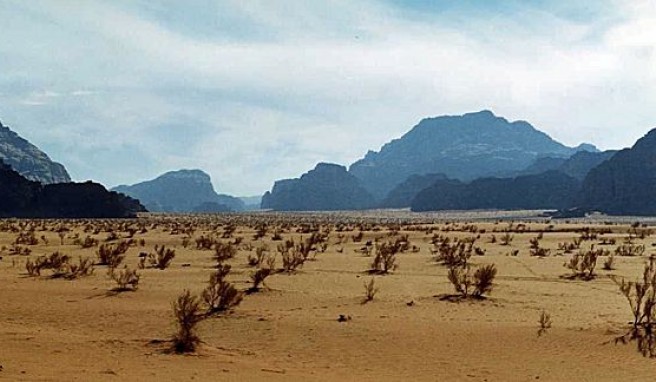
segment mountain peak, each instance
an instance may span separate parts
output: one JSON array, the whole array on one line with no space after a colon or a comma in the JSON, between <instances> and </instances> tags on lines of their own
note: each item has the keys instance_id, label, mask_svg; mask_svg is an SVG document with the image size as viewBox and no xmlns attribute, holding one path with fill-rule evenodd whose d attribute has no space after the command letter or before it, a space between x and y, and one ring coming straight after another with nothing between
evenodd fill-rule
<instances>
[{"instance_id":1,"label":"mountain peak","mask_svg":"<svg viewBox=\"0 0 656 382\"><path fill-rule=\"evenodd\" d=\"M62 183L67 183L71 181L70 177L64 166L51 160L45 153L0 122L0 158L9 166L27 179L45 184Z\"/></svg>"}]
</instances>

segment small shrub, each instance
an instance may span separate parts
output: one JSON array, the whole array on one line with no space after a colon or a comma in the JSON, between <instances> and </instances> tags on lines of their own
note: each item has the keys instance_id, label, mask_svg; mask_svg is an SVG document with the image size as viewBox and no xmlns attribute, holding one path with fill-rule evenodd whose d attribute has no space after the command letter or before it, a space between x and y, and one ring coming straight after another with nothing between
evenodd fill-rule
<instances>
[{"instance_id":1,"label":"small shrub","mask_svg":"<svg viewBox=\"0 0 656 382\"><path fill-rule=\"evenodd\" d=\"M202 298L208 307L208 314L212 314L224 312L240 304L243 298L243 293L239 291L229 282L225 280L231 269L230 265L224 264L220 264L215 272L210 275L208 285L202 293Z\"/></svg>"},{"instance_id":2,"label":"small shrub","mask_svg":"<svg viewBox=\"0 0 656 382\"><path fill-rule=\"evenodd\" d=\"M391 271L395 270L398 266L396 263L396 255L401 250L400 246L398 242L386 242L376 247L376 254L373 261L371 266L370 273L386 274Z\"/></svg>"},{"instance_id":3,"label":"small shrub","mask_svg":"<svg viewBox=\"0 0 656 382\"><path fill-rule=\"evenodd\" d=\"M375 278L373 277L368 281L370 282L364 281L365 295L365 297L363 301L363 304L367 303L373 300L375 296L379 290L375 285Z\"/></svg>"},{"instance_id":4,"label":"small shrub","mask_svg":"<svg viewBox=\"0 0 656 382\"><path fill-rule=\"evenodd\" d=\"M125 266L122 269L117 271L115 268L110 268L109 274L110 278L118 285L113 290L117 292L130 291L136 291L138 287L140 276L136 270L132 270Z\"/></svg>"},{"instance_id":5,"label":"small shrub","mask_svg":"<svg viewBox=\"0 0 656 382\"><path fill-rule=\"evenodd\" d=\"M195 328L198 323L204 318L201 312L200 303L197 297L193 295L186 289L183 294L179 296L173 304L173 311L178 328L177 332L173 338L173 349L178 353L183 353L194 352L200 340L196 333Z\"/></svg>"},{"instance_id":6,"label":"small shrub","mask_svg":"<svg viewBox=\"0 0 656 382\"><path fill-rule=\"evenodd\" d=\"M167 248L164 245L159 248L156 244L155 248L155 253L148 253L148 260L151 266L151 267L163 270L169 267L172 261L175 257L175 250Z\"/></svg>"},{"instance_id":7,"label":"small shrub","mask_svg":"<svg viewBox=\"0 0 656 382\"><path fill-rule=\"evenodd\" d=\"M538 337L539 337L546 333L547 330L551 328L552 324L551 318L550 314L543 310L542 310L540 314L538 322L539 326L538 333L537 331Z\"/></svg>"},{"instance_id":8,"label":"small shrub","mask_svg":"<svg viewBox=\"0 0 656 382\"><path fill-rule=\"evenodd\" d=\"M460 266L451 266L448 270L448 278L454 287L455 291L463 298L469 298L471 297L480 299L491 292L493 288L493 282L497 274L497 270L494 264L484 266L480 267L472 274L470 265Z\"/></svg>"},{"instance_id":9,"label":"small shrub","mask_svg":"<svg viewBox=\"0 0 656 382\"><path fill-rule=\"evenodd\" d=\"M252 282L252 286L249 290L249 292L256 292L260 290L260 285L263 285L265 280L273 273L273 269L269 268L261 268L251 273L250 278Z\"/></svg>"}]
</instances>

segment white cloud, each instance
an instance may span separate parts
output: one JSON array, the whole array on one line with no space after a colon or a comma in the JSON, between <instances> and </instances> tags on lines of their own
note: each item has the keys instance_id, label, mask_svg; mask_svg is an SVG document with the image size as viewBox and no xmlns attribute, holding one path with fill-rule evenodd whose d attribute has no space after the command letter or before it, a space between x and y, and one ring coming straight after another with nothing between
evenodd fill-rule
<instances>
[{"instance_id":1,"label":"white cloud","mask_svg":"<svg viewBox=\"0 0 656 382\"><path fill-rule=\"evenodd\" d=\"M370 1L349 2L243 1L217 1L217 14L208 16L220 32L201 36L182 32L167 21L145 16L138 2L9 2L18 16L9 21L6 39L0 40L0 54L10 59L0 65L7 80L0 80L0 116L9 115L15 128L36 129L27 135L59 158L78 178L95 178L110 184L133 182L177 167L201 167L213 175L220 191L243 194L261 193L277 179L299 175L321 160L346 164L402 134L423 117L466 112L488 108L510 119L525 119L569 145L588 140L605 148L625 147L647 131L656 117L656 58L654 54L656 10L650 1L618 3L605 11L608 17L573 21L535 7L484 17L466 14L414 17L382 3ZM116 172L111 154L121 155L126 167ZM28 38L20 48L5 41ZM132 163L124 154L136 149ZM231 25L226 13L240 22ZM257 31L257 37L246 37L248 31Z\"/></svg>"}]
</instances>

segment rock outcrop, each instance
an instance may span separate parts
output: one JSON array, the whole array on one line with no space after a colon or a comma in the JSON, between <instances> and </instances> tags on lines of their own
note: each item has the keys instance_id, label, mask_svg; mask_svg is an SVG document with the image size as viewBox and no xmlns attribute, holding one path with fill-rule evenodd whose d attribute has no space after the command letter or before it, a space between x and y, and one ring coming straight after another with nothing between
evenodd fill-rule
<instances>
[{"instance_id":1,"label":"rock outcrop","mask_svg":"<svg viewBox=\"0 0 656 382\"><path fill-rule=\"evenodd\" d=\"M289 179L277 181L270 192L265 193L262 199L261 208L279 211L323 211L367 209L373 206L373 198L361 185L357 178L347 172L345 167L336 164L320 163L312 170L297 179Z\"/></svg>"},{"instance_id":2,"label":"rock outcrop","mask_svg":"<svg viewBox=\"0 0 656 382\"><path fill-rule=\"evenodd\" d=\"M18 135L0 122L0 159L24 177L30 180L44 184L65 183L71 182L70 176L64 166L51 160L47 155L32 144Z\"/></svg>"},{"instance_id":3,"label":"rock outcrop","mask_svg":"<svg viewBox=\"0 0 656 382\"><path fill-rule=\"evenodd\" d=\"M244 204L240 199L227 195L220 195L215 192L210 176L201 170L180 170L166 173L154 179L129 186L121 185L112 189L138 199L152 212L216 212L225 206L230 211L240 211L244 209ZM210 210L205 211L204 207Z\"/></svg>"}]
</instances>

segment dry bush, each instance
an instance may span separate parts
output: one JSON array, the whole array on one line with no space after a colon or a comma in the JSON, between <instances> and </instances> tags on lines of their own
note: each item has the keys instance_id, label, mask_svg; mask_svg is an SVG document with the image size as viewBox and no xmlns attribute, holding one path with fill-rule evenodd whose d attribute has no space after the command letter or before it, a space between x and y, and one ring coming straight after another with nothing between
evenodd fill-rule
<instances>
[{"instance_id":1,"label":"dry bush","mask_svg":"<svg viewBox=\"0 0 656 382\"><path fill-rule=\"evenodd\" d=\"M539 337L546 333L547 330L551 328L552 324L551 318L550 314L543 310L542 310L540 314L538 322L539 326L538 333L537 331L538 337Z\"/></svg>"},{"instance_id":2,"label":"dry bush","mask_svg":"<svg viewBox=\"0 0 656 382\"><path fill-rule=\"evenodd\" d=\"M108 244L101 244L96 253L98 258L97 265L107 265L111 269L118 267L123 261L125 257L125 254L129 248L129 244L126 242L120 242L116 245Z\"/></svg>"},{"instance_id":3,"label":"dry bush","mask_svg":"<svg viewBox=\"0 0 656 382\"><path fill-rule=\"evenodd\" d=\"M21 232L16 238L14 242L14 244L30 245L37 245L39 242L35 235L33 231L30 231L26 232Z\"/></svg>"},{"instance_id":4,"label":"dry bush","mask_svg":"<svg viewBox=\"0 0 656 382\"><path fill-rule=\"evenodd\" d=\"M226 264L219 264L216 271L211 274L209 280L208 285L202 293L202 298L208 307L208 314L214 314L224 312L240 304L243 298L243 293L239 291L229 282L226 279L231 270L231 266Z\"/></svg>"},{"instance_id":5,"label":"dry bush","mask_svg":"<svg viewBox=\"0 0 656 382\"><path fill-rule=\"evenodd\" d=\"M628 282L623 279L619 283L616 278L612 278L618 285L621 292L628 301L633 317L632 325L628 333L615 339L615 343L621 342L626 343L630 341L636 341L639 351L646 357L656 357L656 335L654 331L656 323L656 259L652 256L644 267L642 281Z\"/></svg>"},{"instance_id":6,"label":"dry bush","mask_svg":"<svg viewBox=\"0 0 656 382\"><path fill-rule=\"evenodd\" d=\"M479 299L484 298L484 295L491 293L493 286L493 281L497 274L497 270L494 264L483 266L476 269L472 275L471 265L459 266L451 266L448 270L448 278L454 287L455 291L463 298L475 298Z\"/></svg>"},{"instance_id":7,"label":"dry bush","mask_svg":"<svg viewBox=\"0 0 656 382\"><path fill-rule=\"evenodd\" d=\"M500 245L504 246L508 246L513 241L513 237L510 233L506 232L505 234L500 237Z\"/></svg>"},{"instance_id":8,"label":"dry bush","mask_svg":"<svg viewBox=\"0 0 656 382\"><path fill-rule=\"evenodd\" d=\"M34 277L41 276L42 270L51 270L50 278L60 278L73 279L85 276L90 276L94 272L93 263L90 258L84 258L80 257L77 264L71 263L71 257L59 252L55 252L47 256L40 256L34 260L28 259L25 266L28 275Z\"/></svg>"},{"instance_id":9,"label":"dry bush","mask_svg":"<svg viewBox=\"0 0 656 382\"><path fill-rule=\"evenodd\" d=\"M435 261L449 267L456 266L463 266L467 264L474 251L474 241L467 242L463 240L459 240L451 245L449 240L445 240L438 246L436 246L436 251L432 251L435 255Z\"/></svg>"},{"instance_id":10,"label":"dry bush","mask_svg":"<svg viewBox=\"0 0 656 382\"><path fill-rule=\"evenodd\" d=\"M110 268L109 275L112 280L117 284L117 287L112 290L116 292L131 291L136 291L138 287L140 276L136 270L132 270L125 266L121 269L117 270L114 268Z\"/></svg>"},{"instance_id":11,"label":"dry bush","mask_svg":"<svg viewBox=\"0 0 656 382\"><path fill-rule=\"evenodd\" d=\"M266 256L267 250L268 252L268 247L264 245L263 246L257 247L255 250L255 255L249 254L248 259L248 263L250 266L257 267L261 266Z\"/></svg>"},{"instance_id":12,"label":"dry bush","mask_svg":"<svg viewBox=\"0 0 656 382\"><path fill-rule=\"evenodd\" d=\"M615 251L615 255L620 256L642 256L645 251L645 245L624 244L617 247Z\"/></svg>"},{"instance_id":13,"label":"dry bush","mask_svg":"<svg viewBox=\"0 0 656 382\"><path fill-rule=\"evenodd\" d=\"M234 258L237 252L237 248L233 244L228 242L224 243L219 241L215 243L215 250L214 259L219 265L228 260Z\"/></svg>"},{"instance_id":14,"label":"dry bush","mask_svg":"<svg viewBox=\"0 0 656 382\"><path fill-rule=\"evenodd\" d=\"M592 249L585 252L580 252L572 256L569 261L562 265L572 271L571 278L576 278L586 280L592 280L595 276L594 271L596 267L598 257L606 255L608 254L602 249L596 250Z\"/></svg>"},{"instance_id":15,"label":"dry bush","mask_svg":"<svg viewBox=\"0 0 656 382\"><path fill-rule=\"evenodd\" d=\"M539 235L538 237L530 239L530 255L532 256L541 257L545 257L549 255L550 254L550 250L542 247L540 247L539 239Z\"/></svg>"},{"instance_id":16,"label":"dry bush","mask_svg":"<svg viewBox=\"0 0 656 382\"><path fill-rule=\"evenodd\" d=\"M205 236L203 235L201 236L195 240L196 244L196 249L201 250L211 250L213 247L217 242L214 238L210 236Z\"/></svg>"},{"instance_id":17,"label":"dry bush","mask_svg":"<svg viewBox=\"0 0 656 382\"><path fill-rule=\"evenodd\" d=\"M250 278L252 282L252 287L248 290L251 294L260 290L260 285L264 285L264 281L275 271L271 268L261 268L251 273Z\"/></svg>"},{"instance_id":18,"label":"dry bush","mask_svg":"<svg viewBox=\"0 0 656 382\"><path fill-rule=\"evenodd\" d=\"M173 348L176 353L183 353L194 352L200 340L195 331L196 326L203 318L201 311L200 302L196 296L191 294L187 289L176 300L173 304L173 310L178 328L177 332L173 338Z\"/></svg>"},{"instance_id":19,"label":"dry bush","mask_svg":"<svg viewBox=\"0 0 656 382\"><path fill-rule=\"evenodd\" d=\"M163 245L160 248L156 245L154 249L156 251L153 253L148 253L148 260L152 268L156 268L162 270L168 268L175 257L175 250L167 248Z\"/></svg>"},{"instance_id":20,"label":"dry bush","mask_svg":"<svg viewBox=\"0 0 656 382\"><path fill-rule=\"evenodd\" d=\"M377 246L376 250L376 254L371 265L370 273L386 274L398 268L398 264L396 262L396 256L399 252L401 248L399 242L385 242Z\"/></svg>"},{"instance_id":21,"label":"dry bush","mask_svg":"<svg viewBox=\"0 0 656 382\"><path fill-rule=\"evenodd\" d=\"M607 256L606 260L604 261L603 268L604 270L608 270L608 271L616 269L614 267L614 255L610 254L612 255Z\"/></svg>"},{"instance_id":22,"label":"dry bush","mask_svg":"<svg viewBox=\"0 0 656 382\"><path fill-rule=\"evenodd\" d=\"M365 295L365 297L362 303L364 304L369 302L372 301L379 290L380 289L375 286L375 278L373 277L368 281L370 282L364 281Z\"/></svg>"}]
</instances>

